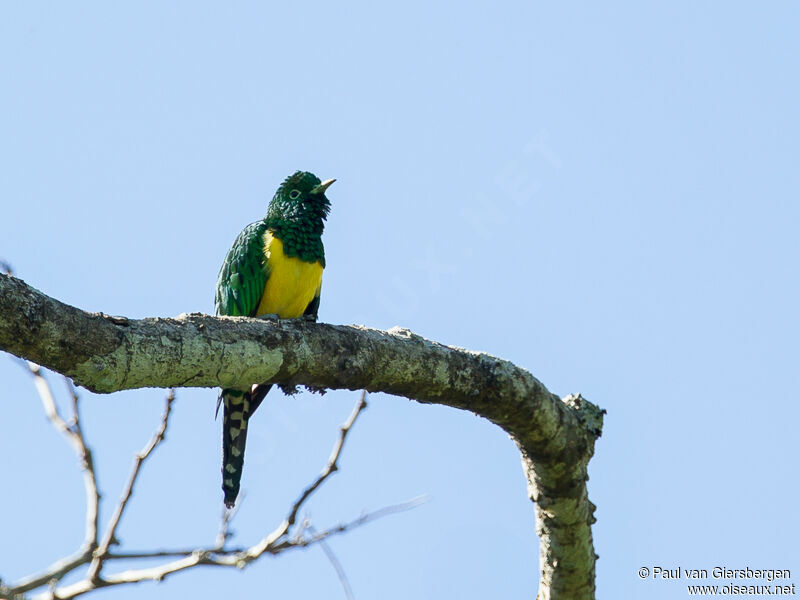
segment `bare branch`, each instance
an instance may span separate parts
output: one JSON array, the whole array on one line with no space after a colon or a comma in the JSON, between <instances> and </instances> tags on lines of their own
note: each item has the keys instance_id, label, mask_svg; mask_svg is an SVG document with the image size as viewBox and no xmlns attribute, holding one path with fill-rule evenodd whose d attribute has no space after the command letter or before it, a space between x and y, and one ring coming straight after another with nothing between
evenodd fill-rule
<instances>
[{"instance_id":1,"label":"bare branch","mask_svg":"<svg viewBox=\"0 0 800 600\"><path fill-rule=\"evenodd\" d=\"M294 548L305 548L328 538L342 534L381 518L413 509L429 501L429 496L420 496L405 502L389 506L370 512L366 512L351 521L341 523L317 532L309 537L302 536L302 532L309 529L307 522L301 523L302 531L286 538L267 549L265 553L275 554ZM130 552L109 552L106 560L125 559L147 559L165 557L185 557L197 553L205 553L212 557L239 557L247 553L252 548L238 547L232 547L221 549L216 545L206 548L192 548ZM220 566L238 566L233 564L226 564Z\"/></svg>"},{"instance_id":2,"label":"bare branch","mask_svg":"<svg viewBox=\"0 0 800 600\"><path fill-rule=\"evenodd\" d=\"M601 432L604 411L577 394L561 400L524 369L496 357L436 343L400 328L382 331L356 326L339 326L295 320L270 321L240 317L213 317L196 313L172 319L159 318L135 320L85 312L48 297L12 276L0 274L0 348L69 376L78 384L101 393L144 387L239 387L258 382L326 388L364 389L404 396L421 402L444 405L476 413L506 430L521 450L530 498L536 502L536 516L541 548L539 596L544 600L551 598L589 599L594 595L596 558L591 533L595 507L587 498L587 466Z\"/></svg>"},{"instance_id":3,"label":"bare branch","mask_svg":"<svg viewBox=\"0 0 800 600\"><path fill-rule=\"evenodd\" d=\"M388 506L371 512L366 512L351 521L339 524L318 532L311 536L297 536L275 545L269 552L276 553L293 548L304 548L318 543L330 537L337 536L367 524L377 519L416 508L429 500L429 496L420 496L406 502Z\"/></svg>"},{"instance_id":4,"label":"bare branch","mask_svg":"<svg viewBox=\"0 0 800 600\"><path fill-rule=\"evenodd\" d=\"M347 420L340 428L340 435L332 451L327 464L319 476L303 493L295 503L288 517L287 522L289 526L293 525L299 510L305 502L329 476L338 470L338 460L344 446L347 436L356 420L362 411L367 408L366 395L366 391L362 391L361 397Z\"/></svg>"},{"instance_id":5,"label":"bare branch","mask_svg":"<svg viewBox=\"0 0 800 600\"><path fill-rule=\"evenodd\" d=\"M53 586L48 591L36 596L37 600L68 600L100 588L139 582L148 580L161 581L171 574L202 565L210 566L242 568L266 554L275 555L294 548L302 548L324 542L328 537L342 533L379 517L415 507L421 503L420 499L365 514L351 522L340 524L320 532L313 531L311 536L303 536L301 531L312 530L304 523L300 524L301 532L291 536L291 529L302 506L338 468L338 461L348 435L358 416L367 405L364 392L348 419L340 428L340 433L329 459L321 473L291 506L287 516L275 530L250 547L225 549L220 548L220 538L223 545L227 537L227 530L232 514L223 519L221 534L217 538L216 545L210 548L166 550L147 552L113 552L109 550L110 542L134 487L139 467L163 438L167 426L172 395L168 399L161 427L146 448L138 455L134 470L101 544L95 554L103 560L94 560L86 577L76 583L60 587ZM149 568L135 569L101 576L99 569L95 570L93 565L115 560L130 559L152 559L176 556L176 560Z\"/></svg>"},{"instance_id":6,"label":"bare branch","mask_svg":"<svg viewBox=\"0 0 800 600\"><path fill-rule=\"evenodd\" d=\"M42 572L18 581L13 588L16 593L21 594L50 582L59 580L68 573L80 566L89 562L97 545L99 504L100 496L98 489L92 452L86 443L80 424L79 398L73 387L71 393L73 414L70 425L65 421L59 412L52 389L39 366L27 360L24 364L34 379L34 384L41 399L46 415L55 428L65 436L81 461L86 499L85 536L81 548L73 555L55 562Z\"/></svg>"},{"instance_id":7,"label":"bare branch","mask_svg":"<svg viewBox=\"0 0 800 600\"><path fill-rule=\"evenodd\" d=\"M45 378L39 366L32 362L28 361L27 366L34 378L35 386L43 403L45 412L51 422L69 441L81 461L87 505L84 547L93 549L97 546L98 526L98 510L100 495L98 489L92 453L85 441L81 427L79 408L79 398L70 382L72 402L72 417L70 425L64 421L59 412L49 383Z\"/></svg>"},{"instance_id":8,"label":"bare branch","mask_svg":"<svg viewBox=\"0 0 800 600\"><path fill-rule=\"evenodd\" d=\"M344 569L338 558L324 539L320 539L319 544L335 571L342 587L347 600L354 600L354 597L351 585ZM309 521L306 526L309 532L313 535L317 533Z\"/></svg>"},{"instance_id":9,"label":"bare branch","mask_svg":"<svg viewBox=\"0 0 800 600\"><path fill-rule=\"evenodd\" d=\"M150 580L159 581L173 573L200 565L243 568L247 563L240 562L241 557L251 552L257 545L249 548L237 547L222 550L217 545L207 548L193 548L130 552L108 552L104 561L139 559L176 558L180 560L146 569L131 570L104 577L93 585L87 578L73 585L52 590L35 597L41 600L67 600L103 587ZM286 536L263 551L260 555L276 555L289 550L308 547L367 524L380 518L410 510L428 501L427 495L402 503L385 507L372 512L367 512L349 522L341 523L321 531L313 530L312 536ZM36 584L23 587L19 585L9 588L7 597L37 588L62 577L76 568L89 562L91 556L74 556L56 563L58 570L49 570L47 574L37 578ZM305 524L304 529L311 532L312 528Z\"/></svg>"},{"instance_id":10,"label":"bare branch","mask_svg":"<svg viewBox=\"0 0 800 600\"><path fill-rule=\"evenodd\" d=\"M91 450L86 443L81 425L80 414L80 399L72 383L68 378L64 378L72 400L73 418L73 428L81 451L82 465L85 476L86 499L87 503L85 535L85 547L93 549L97 548L99 512L99 503L101 496L97 484L95 467Z\"/></svg>"},{"instance_id":11,"label":"bare branch","mask_svg":"<svg viewBox=\"0 0 800 600\"><path fill-rule=\"evenodd\" d=\"M142 465L152 452L164 439L175 395L174 389L170 389L166 399L165 407L160 426L146 447L135 456L133 468L122 495L110 520L102 540L96 551L88 573L87 579L93 582L97 581L110 547L116 540L116 531L126 507L130 499Z\"/></svg>"},{"instance_id":12,"label":"bare branch","mask_svg":"<svg viewBox=\"0 0 800 600\"><path fill-rule=\"evenodd\" d=\"M246 498L246 492L242 492L239 496L238 500L233 507L229 509L223 505L221 517L220 528L217 537L215 547L218 550L222 550L226 544L230 536L230 523L238 512Z\"/></svg>"},{"instance_id":13,"label":"bare branch","mask_svg":"<svg viewBox=\"0 0 800 600\"><path fill-rule=\"evenodd\" d=\"M298 512L304 504L322 484L326 479L338 469L338 460L344 446L345 441L358 416L367 407L366 392L362 392L360 399L347 420L340 428L340 434L325 467L313 483L307 487L291 508L287 517L275 530L266 536L258 543L250 547L244 552L237 555L237 564L243 566L256 559L279 543L282 538L287 535L290 529L295 523Z\"/></svg>"},{"instance_id":14,"label":"bare branch","mask_svg":"<svg viewBox=\"0 0 800 600\"><path fill-rule=\"evenodd\" d=\"M24 593L54 582L60 581L64 576L81 566L90 562L92 555L91 551L80 550L74 554L57 561L45 569L43 572L22 578L9 587L0 586L0 598L12 598L21 597Z\"/></svg>"}]
</instances>

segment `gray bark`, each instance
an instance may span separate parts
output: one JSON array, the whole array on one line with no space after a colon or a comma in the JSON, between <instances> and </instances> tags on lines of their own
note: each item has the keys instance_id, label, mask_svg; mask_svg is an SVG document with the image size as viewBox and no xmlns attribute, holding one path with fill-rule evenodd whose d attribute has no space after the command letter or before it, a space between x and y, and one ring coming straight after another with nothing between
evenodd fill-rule
<instances>
[{"instance_id":1,"label":"gray bark","mask_svg":"<svg viewBox=\"0 0 800 600\"><path fill-rule=\"evenodd\" d=\"M530 497L535 502L537 530L541 547L539 599L593 599L596 556L591 535L594 508L587 495L587 465L601 431L604 411L577 395L560 399L527 371L494 356L432 342L401 328L382 331L359 326L341 326L301 321L272 321L239 317L216 317L196 313L170 318L130 319L83 311L46 296L13 276L0 274L0 349L60 372L91 391L102 393L145 387L245 387L258 382L275 382L287 390L298 384L314 388L364 389L403 396L424 403L441 404L476 413L505 429L520 449Z\"/></svg>"}]
</instances>

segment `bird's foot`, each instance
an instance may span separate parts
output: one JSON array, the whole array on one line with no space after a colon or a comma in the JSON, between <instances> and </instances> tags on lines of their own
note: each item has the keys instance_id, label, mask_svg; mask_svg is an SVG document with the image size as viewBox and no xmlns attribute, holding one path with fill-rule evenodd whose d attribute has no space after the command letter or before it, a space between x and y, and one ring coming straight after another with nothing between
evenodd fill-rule
<instances>
[{"instance_id":1,"label":"bird's foot","mask_svg":"<svg viewBox=\"0 0 800 600\"><path fill-rule=\"evenodd\" d=\"M280 318L278 314L271 313L267 313L265 314L257 315L256 318L265 320L276 321L280 320Z\"/></svg>"},{"instance_id":2,"label":"bird's foot","mask_svg":"<svg viewBox=\"0 0 800 600\"><path fill-rule=\"evenodd\" d=\"M317 317L315 315L305 314L300 317L300 319L309 322L315 322L317 321Z\"/></svg>"}]
</instances>

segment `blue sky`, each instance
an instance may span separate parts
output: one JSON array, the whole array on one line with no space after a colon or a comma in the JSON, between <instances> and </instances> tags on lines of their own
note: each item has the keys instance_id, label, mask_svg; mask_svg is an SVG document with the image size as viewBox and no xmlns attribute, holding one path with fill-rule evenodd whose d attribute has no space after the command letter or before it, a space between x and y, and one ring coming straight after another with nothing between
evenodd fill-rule
<instances>
[{"instance_id":1,"label":"blue sky","mask_svg":"<svg viewBox=\"0 0 800 600\"><path fill-rule=\"evenodd\" d=\"M83 309L139 317L213 311L213 288L221 260L240 228L262 216L278 182L297 168L336 178L325 238L327 260L320 317L324 322L406 327L437 341L494 353L527 368L558 395L579 391L609 412L590 470L590 497L596 504L597 596L672 598L686 593L682 584L638 579L639 566L788 568L799 573L796 453L800 282L798 260L800 107L797 3L703 3L411 3L305 3L270 6L260 3L21 3L0 7L0 254L35 288ZM318 528L425 493L433 499L411 512L387 518L331 542L358 598L530 598L538 580L538 544L517 451L503 431L473 415L376 394L348 442L339 472L307 507ZM0 426L0 478L11 491L0 496L0 577L12 581L76 549L82 537L83 492L74 457L46 421L28 376L8 358L0 360L4 417ZM169 437L146 468L119 536L130 549L210 543L216 531L221 503L219 422L213 420L214 390L179 390ZM274 392L252 422L244 484L246 499L234 527L240 542L253 541L278 524L292 499L320 470L357 394L286 397ZM194 571L158 585L98 592L108 598L222 597L343 597L334 571L318 548L263 561L240 572ZM85 429L96 452L106 519L137 452L158 423L164 391L146 390L99 397L84 391Z\"/></svg>"}]
</instances>

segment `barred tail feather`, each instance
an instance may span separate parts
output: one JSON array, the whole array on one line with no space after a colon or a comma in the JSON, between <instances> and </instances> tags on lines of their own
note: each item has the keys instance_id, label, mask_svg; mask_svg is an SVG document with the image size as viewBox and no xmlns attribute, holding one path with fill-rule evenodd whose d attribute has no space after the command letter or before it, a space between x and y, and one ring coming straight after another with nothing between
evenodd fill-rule
<instances>
[{"instance_id":1,"label":"barred tail feather","mask_svg":"<svg viewBox=\"0 0 800 600\"><path fill-rule=\"evenodd\" d=\"M250 414L250 404L251 396L250 392L243 392L236 390L222 390L223 408L222 467L222 487L224 494L224 500L226 507L231 508L234 504L239 492L243 466L247 431L247 425Z\"/></svg>"},{"instance_id":2,"label":"barred tail feather","mask_svg":"<svg viewBox=\"0 0 800 600\"><path fill-rule=\"evenodd\" d=\"M223 389L220 397L223 404L222 466L222 487L224 494L225 507L232 508L239 493L243 467L248 424L249 419L261 403L271 386L260 385L247 392L229 389Z\"/></svg>"}]
</instances>

